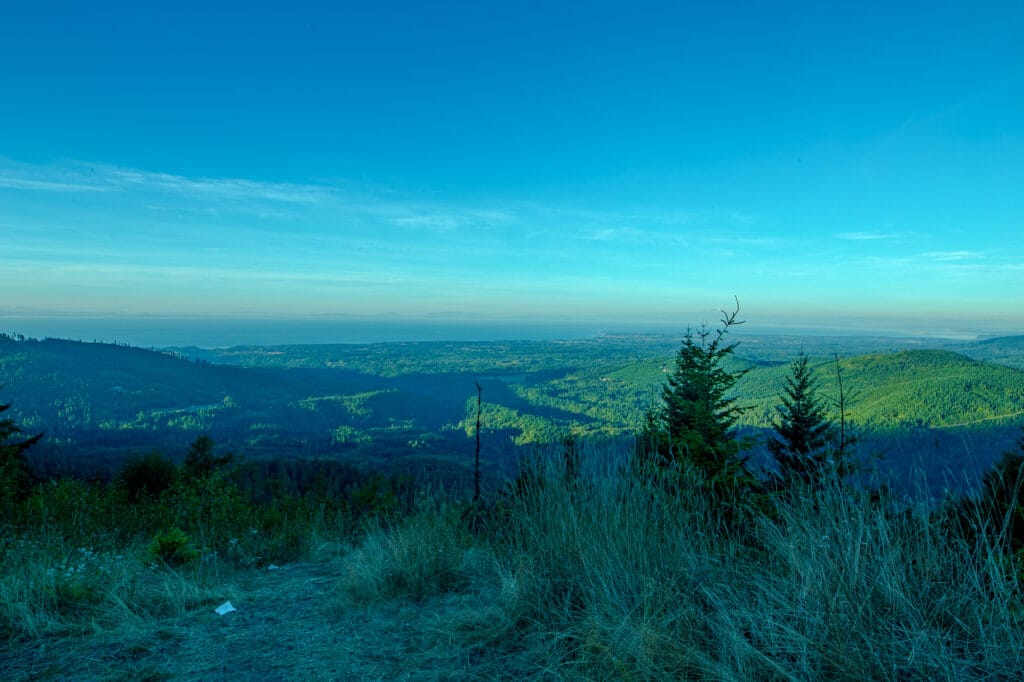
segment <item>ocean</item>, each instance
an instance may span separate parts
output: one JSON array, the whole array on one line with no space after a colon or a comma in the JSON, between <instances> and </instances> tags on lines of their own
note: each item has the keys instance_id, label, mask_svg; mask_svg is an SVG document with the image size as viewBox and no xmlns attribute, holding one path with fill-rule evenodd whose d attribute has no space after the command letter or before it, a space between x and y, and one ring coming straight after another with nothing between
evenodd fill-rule
<instances>
[{"instance_id":1,"label":"ocean","mask_svg":"<svg viewBox=\"0 0 1024 682\"><path fill-rule=\"evenodd\" d=\"M144 348L184 347L219 348L243 345L321 344L435 341L549 340L592 338L610 330L609 326L579 322L560 322L397 319L363 320L313 317L272 319L152 316L121 317L53 316L15 317L0 317L0 332L34 338L58 338L85 341L116 342Z\"/></svg>"}]
</instances>

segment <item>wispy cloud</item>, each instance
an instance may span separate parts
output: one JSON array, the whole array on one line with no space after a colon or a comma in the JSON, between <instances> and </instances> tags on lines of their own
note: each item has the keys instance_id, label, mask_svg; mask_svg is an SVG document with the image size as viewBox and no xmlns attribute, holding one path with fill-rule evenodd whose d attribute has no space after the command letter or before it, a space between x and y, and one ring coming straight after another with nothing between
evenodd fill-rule
<instances>
[{"instance_id":1,"label":"wispy cloud","mask_svg":"<svg viewBox=\"0 0 1024 682\"><path fill-rule=\"evenodd\" d=\"M317 224L325 231L335 224L348 232L380 232L389 228L420 230L440 234L459 232L483 239L482 229L494 231L494 238L543 237L553 243L560 239L629 244L656 244L689 245L695 242L713 243L715 235L733 243L755 246L768 244L758 236L727 234L730 227L741 229L758 219L754 216L736 210L670 207L656 210L606 211L549 203L508 201L485 204L408 197L370 187L364 188L339 179L326 183L281 183L238 178L191 177L102 164L68 161L53 165L32 165L0 159L0 188L66 193L88 191L120 196L115 215L127 216L133 211L147 216L136 221L141 225L154 215L165 224L175 224L175 231L217 222L217 232L223 231L228 215L256 217L261 222L246 221L247 228L255 232L288 224L288 229Z\"/></svg>"},{"instance_id":2,"label":"wispy cloud","mask_svg":"<svg viewBox=\"0 0 1024 682\"><path fill-rule=\"evenodd\" d=\"M650 229L627 226L598 226L578 231L570 236L574 239L602 243L633 244L690 247L699 245L720 247L724 246L753 248L776 247L787 244L787 240L779 237L771 236L749 236L737 231L710 231L693 227L688 229L670 228Z\"/></svg>"},{"instance_id":3,"label":"wispy cloud","mask_svg":"<svg viewBox=\"0 0 1024 682\"><path fill-rule=\"evenodd\" d=\"M385 205L381 207L380 212L398 214L386 217L389 223L404 228L419 228L442 231L449 231L469 227L487 227L514 223L518 217L508 211L480 209L457 209L447 206Z\"/></svg>"},{"instance_id":4,"label":"wispy cloud","mask_svg":"<svg viewBox=\"0 0 1024 682\"><path fill-rule=\"evenodd\" d=\"M13 189L56 192L141 192L179 195L194 199L215 201L224 199L257 200L304 204L318 203L334 196L332 188L311 184L263 182L233 178L197 178L104 165L73 162L50 166L36 166L0 160L0 187Z\"/></svg>"},{"instance_id":5,"label":"wispy cloud","mask_svg":"<svg viewBox=\"0 0 1024 682\"><path fill-rule=\"evenodd\" d=\"M959 250L957 251L943 251L922 253L922 257L933 261L942 262L952 262L984 259L986 254L974 251Z\"/></svg>"},{"instance_id":6,"label":"wispy cloud","mask_svg":"<svg viewBox=\"0 0 1024 682\"><path fill-rule=\"evenodd\" d=\"M192 178L175 175L98 165L96 172L99 180L119 189L141 189L174 193L194 198L207 199L253 199L280 202L306 204L319 203L333 196L334 192L329 188L321 186L286 183L263 182L241 179Z\"/></svg>"},{"instance_id":7,"label":"wispy cloud","mask_svg":"<svg viewBox=\"0 0 1024 682\"><path fill-rule=\"evenodd\" d=\"M608 211L553 202L526 202L508 198L485 201L408 194L336 180L306 183L278 183L236 178L189 177L100 164L65 162L59 166L34 166L0 160L0 177L7 178L13 193L30 186L57 194L79 186L103 193L86 202L52 201L44 193L23 191L19 211L3 218L16 226L0 235L18 244L0 256L1 279L9 286L21 281L37 281L36 290L56 300L70 299L87 289L96 301L125 288L158 302L214 287L240 300L267 295L268 305L280 306L274 283L297 296L307 290L312 300L328 294L355 306L355 288L375 285L401 291L413 299L493 290L499 296L517 286L534 293L543 286L563 297L574 294L568 280L552 283L554 277L574 278L583 297L600 288L602 301L612 286L598 284L599 277L628 280L630 292L645 286L659 291L677 277L681 258L691 258L690 274L700 282L730 276L721 264L723 248L738 253L771 250L781 239L750 224L764 221L735 211L665 206ZM93 282L84 289L73 282ZM20 278L9 279L16 268Z\"/></svg>"},{"instance_id":8,"label":"wispy cloud","mask_svg":"<svg viewBox=\"0 0 1024 682\"><path fill-rule=\"evenodd\" d=\"M835 238L839 239L855 241L869 241L892 240L898 239L903 236L896 233L868 232L859 231L855 232L847 232L835 234Z\"/></svg>"},{"instance_id":9,"label":"wispy cloud","mask_svg":"<svg viewBox=\"0 0 1024 682\"><path fill-rule=\"evenodd\" d=\"M577 233L574 237L587 241L605 243L685 246L690 243L685 236L661 231L640 229L631 227L602 227L600 228L587 230Z\"/></svg>"},{"instance_id":10,"label":"wispy cloud","mask_svg":"<svg viewBox=\"0 0 1024 682\"><path fill-rule=\"evenodd\" d=\"M697 240L705 243L752 247L776 247L783 246L791 242L787 239L773 236L769 237L763 236L751 237L739 235L721 234L715 234L697 238Z\"/></svg>"},{"instance_id":11,"label":"wispy cloud","mask_svg":"<svg viewBox=\"0 0 1024 682\"><path fill-rule=\"evenodd\" d=\"M28 179L6 176L0 176L0 187L22 190L64 192L95 192L110 191L111 188L99 186L75 183Z\"/></svg>"}]
</instances>

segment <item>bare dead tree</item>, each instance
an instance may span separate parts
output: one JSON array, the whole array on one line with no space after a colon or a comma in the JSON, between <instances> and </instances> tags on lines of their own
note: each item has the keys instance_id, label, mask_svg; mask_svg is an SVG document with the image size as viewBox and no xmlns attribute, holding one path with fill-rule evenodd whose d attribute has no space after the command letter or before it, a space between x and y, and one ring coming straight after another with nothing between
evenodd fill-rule
<instances>
[{"instance_id":1,"label":"bare dead tree","mask_svg":"<svg viewBox=\"0 0 1024 682\"><path fill-rule=\"evenodd\" d=\"M481 480L480 461L481 433L482 395L482 388L478 380L474 380L477 391L477 406L475 430L475 456L474 479L474 493L473 500L474 504L478 503L480 499L480 484Z\"/></svg>"},{"instance_id":2,"label":"bare dead tree","mask_svg":"<svg viewBox=\"0 0 1024 682\"><path fill-rule=\"evenodd\" d=\"M847 423L847 407L849 396L844 388L840 364L839 354L834 354L838 394L835 401L839 418L839 430L836 454L837 471L842 475L846 475L855 472L860 466L849 461L849 447L857 442L857 436L848 434Z\"/></svg>"}]
</instances>

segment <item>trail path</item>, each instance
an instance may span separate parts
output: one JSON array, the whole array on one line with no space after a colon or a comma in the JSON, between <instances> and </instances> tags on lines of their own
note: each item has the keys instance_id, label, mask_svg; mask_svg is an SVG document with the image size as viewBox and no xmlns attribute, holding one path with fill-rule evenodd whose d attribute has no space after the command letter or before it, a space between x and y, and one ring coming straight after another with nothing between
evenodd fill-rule
<instances>
[{"instance_id":1,"label":"trail path","mask_svg":"<svg viewBox=\"0 0 1024 682\"><path fill-rule=\"evenodd\" d=\"M32 642L0 676L4 680L240 680L251 682L283 680L367 680L476 679L470 660L451 660L452 655L436 645L445 610L453 605L453 596L443 596L417 604L391 603L343 611L330 603L341 568L337 562L287 564L275 570L262 569L235 573L230 584L223 584L224 601L230 599L237 611L221 616L213 611L220 602L199 606L180 617L148 621L125 630ZM5 668L0 650L0 668Z\"/></svg>"},{"instance_id":2,"label":"trail path","mask_svg":"<svg viewBox=\"0 0 1024 682\"><path fill-rule=\"evenodd\" d=\"M962 427L985 422L990 421L1002 420L1023 415L1024 415L1024 410L1016 412L977 419L970 421L954 424L939 425L934 428L947 429Z\"/></svg>"}]
</instances>

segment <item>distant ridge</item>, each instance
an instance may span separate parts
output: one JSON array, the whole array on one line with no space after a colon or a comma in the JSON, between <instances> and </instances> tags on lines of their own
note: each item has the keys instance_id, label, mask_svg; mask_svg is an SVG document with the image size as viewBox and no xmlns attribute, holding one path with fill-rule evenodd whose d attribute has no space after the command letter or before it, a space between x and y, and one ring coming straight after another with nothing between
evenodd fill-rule
<instances>
[{"instance_id":1,"label":"distant ridge","mask_svg":"<svg viewBox=\"0 0 1024 682\"><path fill-rule=\"evenodd\" d=\"M1024 335L1014 335L991 338L965 345L956 349L965 354L976 359L1008 366L1024 369Z\"/></svg>"},{"instance_id":2,"label":"distant ridge","mask_svg":"<svg viewBox=\"0 0 1024 682\"><path fill-rule=\"evenodd\" d=\"M1009 348L1015 348L1024 349L1024 335L1012 335L1010 336L1001 336L978 341L978 345L988 346L995 345L1003 346Z\"/></svg>"},{"instance_id":3,"label":"distant ridge","mask_svg":"<svg viewBox=\"0 0 1024 682\"><path fill-rule=\"evenodd\" d=\"M616 336L566 344L550 341L239 347L217 351L192 348L158 351L113 344L60 340L21 340L0 335L0 386L25 428L48 433L38 452L49 450L70 461L97 465L155 449L180 454L199 433L209 433L218 443L244 456L337 457L371 460L458 462L468 446L462 424L475 379L483 380L489 416L488 437L497 451L510 443L534 447L572 433L581 438L629 437L659 391L678 341ZM851 424L870 442L864 453L885 452L888 462L922 459L955 472L966 462L986 468L1015 440L1024 421L1024 371L1011 364L1023 355L1024 335L956 346L957 350L921 349L862 353L840 359ZM743 425L757 429L771 428L791 361L800 346L790 338L765 339L741 346L738 362L750 370L735 388L746 411ZM835 398L835 338L808 350L824 399Z\"/></svg>"}]
</instances>

